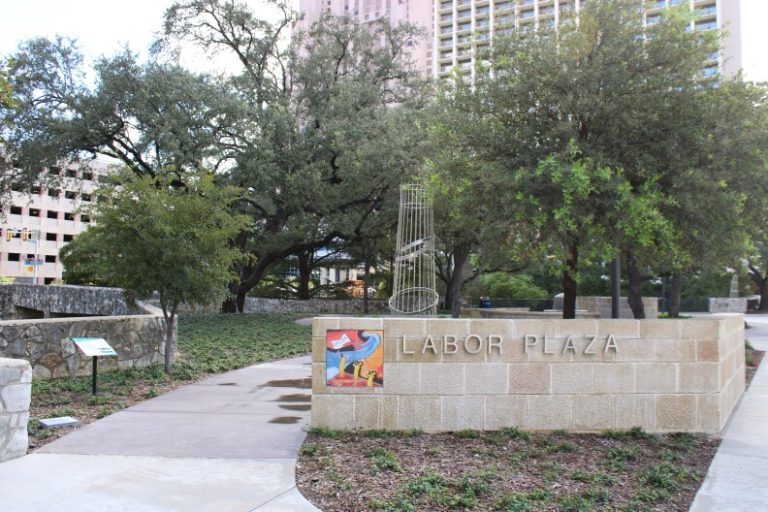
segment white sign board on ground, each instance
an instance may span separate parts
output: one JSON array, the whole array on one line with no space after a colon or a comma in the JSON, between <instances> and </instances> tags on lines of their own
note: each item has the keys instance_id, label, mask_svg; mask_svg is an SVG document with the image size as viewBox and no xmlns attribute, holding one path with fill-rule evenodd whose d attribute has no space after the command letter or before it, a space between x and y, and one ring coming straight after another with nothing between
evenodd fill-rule
<instances>
[{"instance_id":1,"label":"white sign board on ground","mask_svg":"<svg viewBox=\"0 0 768 512\"><path fill-rule=\"evenodd\" d=\"M71 339L82 353L86 356L94 357L107 356L117 356L116 351L109 345L105 339L101 338L73 337Z\"/></svg>"}]
</instances>

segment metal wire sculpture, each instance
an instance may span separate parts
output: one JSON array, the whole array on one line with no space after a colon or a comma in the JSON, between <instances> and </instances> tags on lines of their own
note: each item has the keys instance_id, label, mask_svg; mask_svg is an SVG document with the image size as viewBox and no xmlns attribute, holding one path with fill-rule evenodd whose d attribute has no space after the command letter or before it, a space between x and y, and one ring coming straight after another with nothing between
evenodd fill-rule
<instances>
[{"instance_id":1,"label":"metal wire sculpture","mask_svg":"<svg viewBox=\"0 0 768 512\"><path fill-rule=\"evenodd\" d=\"M394 314L427 316L436 314L439 296L436 290L434 217L432 207L428 199L426 187L416 184L406 184L401 187L394 275L394 290L389 302L390 311Z\"/></svg>"}]
</instances>

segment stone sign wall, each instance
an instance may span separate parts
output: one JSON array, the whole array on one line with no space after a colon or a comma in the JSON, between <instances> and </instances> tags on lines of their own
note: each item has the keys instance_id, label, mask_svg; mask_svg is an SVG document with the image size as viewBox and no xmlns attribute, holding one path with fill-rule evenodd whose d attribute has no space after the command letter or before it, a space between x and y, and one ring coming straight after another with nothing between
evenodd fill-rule
<instances>
[{"instance_id":1,"label":"stone sign wall","mask_svg":"<svg viewBox=\"0 0 768 512\"><path fill-rule=\"evenodd\" d=\"M144 315L55 319L19 320L0 321L0 356L27 360L31 363L35 377L53 377L90 374L91 359L80 354L69 337L104 337L117 352L119 356L99 358L99 369L104 370L161 363L164 357L164 335L165 323L161 312L148 304Z\"/></svg>"},{"instance_id":2,"label":"stone sign wall","mask_svg":"<svg viewBox=\"0 0 768 512\"><path fill-rule=\"evenodd\" d=\"M6 359L0 358L0 462L26 454L28 443L27 425L29 418L29 410L31 395L32 370L28 362L15 359Z\"/></svg>"},{"instance_id":3,"label":"stone sign wall","mask_svg":"<svg viewBox=\"0 0 768 512\"><path fill-rule=\"evenodd\" d=\"M744 320L741 314L683 320L513 320L397 318L314 318L313 326L313 371L312 426L339 429L425 430L429 432L512 427L533 431L566 430L588 432L639 427L649 432L720 432L745 387ZM383 365L378 371L368 360L376 349L383 352Z\"/></svg>"}]
</instances>

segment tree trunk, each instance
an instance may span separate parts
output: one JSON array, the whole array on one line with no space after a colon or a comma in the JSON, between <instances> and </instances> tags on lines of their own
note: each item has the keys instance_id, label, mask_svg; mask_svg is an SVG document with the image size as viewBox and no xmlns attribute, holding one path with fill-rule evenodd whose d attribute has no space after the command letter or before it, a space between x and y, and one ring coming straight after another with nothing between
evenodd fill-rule
<instances>
[{"instance_id":1,"label":"tree trunk","mask_svg":"<svg viewBox=\"0 0 768 512\"><path fill-rule=\"evenodd\" d=\"M681 307L682 283L682 276L680 272L674 272L671 277L670 282L670 296L669 317L680 317Z\"/></svg>"},{"instance_id":2,"label":"tree trunk","mask_svg":"<svg viewBox=\"0 0 768 512\"><path fill-rule=\"evenodd\" d=\"M174 348L176 345L176 305L174 305L169 313L165 307L163 307L163 312L165 319L165 323L164 358L164 370L166 374L170 374L172 370L171 366Z\"/></svg>"},{"instance_id":3,"label":"tree trunk","mask_svg":"<svg viewBox=\"0 0 768 512\"><path fill-rule=\"evenodd\" d=\"M760 300L759 311L764 312L768 312L768 280L763 280L762 284L759 288Z\"/></svg>"},{"instance_id":4,"label":"tree trunk","mask_svg":"<svg viewBox=\"0 0 768 512\"><path fill-rule=\"evenodd\" d=\"M236 302L237 312L239 313L243 313L244 311L244 307L246 295L247 292L243 291L238 291L236 297Z\"/></svg>"},{"instance_id":5,"label":"tree trunk","mask_svg":"<svg viewBox=\"0 0 768 512\"><path fill-rule=\"evenodd\" d=\"M297 298L300 300L310 300L310 295L311 265L311 254L305 253L299 253L298 258L299 282L298 281Z\"/></svg>"},{"instance_id":6,"label":"tree trunk","mask_svg":"<svg viewBox=\"0 0 768 512\"><path fill-rule=\"evenodd\" d=\"M455 248L453 255L453 265L450 284L451 296L451 311L453 319L460 316L462 298L461 289L462 291L464 269L470 253L469 246L460 245Z\"/></svg>"},{"instance_id":7,"label":"tree trunk","mask_svg":"<svg viewBox=\"0 0 768 512\"><path fill-rule=\"evenodd\" d=\"M577 293L577 283L574 276L576 275L578 263L578 243L572 242L568 248L569 254L566 259L566 268L563 273L562 279L563 295L563 319L575 319L576 315L576 310L575 305Z\"/></svg>"},{"instance_id":8,"label":"tree trunk","mask_svg":"<svg viewBox=\"0 0 768 512\"><path fill-rule=\"evenodd\" d=\"M642 277L636 259L632 253L628 251L625 255L627 266L629 287L628 296L628 302L635 319L646 319L642 297L641 287L642 281Z\"/></svg>"},{"instance_id":9,"label":"tree trunk","mask_svg":"<svg viewBox=\"0 0 768 512\"><path fill-rule=\"evenodd\" d=\"M367 256L364 261L363 289L363 309L365 314L369 314L369 299L368 288L370 265Z\"/></svg>"},{"instance_id":10,"label":"tree trunk","mask_svg":"<svg viewBox=\"0 0 768 512\"><path fill-rule=\"evenodd\" d=\"M221 309L222 313L237 313L237 306L236 297L239 285L239 281L231 281L228 285L229 293L228 295L222 304Z\"/></svg>"}]
</instances>

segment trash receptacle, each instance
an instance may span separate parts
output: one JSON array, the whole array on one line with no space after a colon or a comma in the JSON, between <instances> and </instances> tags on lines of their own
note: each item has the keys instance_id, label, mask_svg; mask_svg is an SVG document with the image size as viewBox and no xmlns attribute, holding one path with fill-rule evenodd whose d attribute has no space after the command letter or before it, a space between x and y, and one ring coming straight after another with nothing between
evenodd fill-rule
<instances>
[{"instance_id":1,"label":"trash receptacle","mask_svg":"<svg viewBox=\"0 0 768 512\"><path fill-rule=\"evenodd\" d=\"M491 308L492 306L491 300L488 298L481 298L480 301L480 307L486 309Z\"/></svg>"}]
</instances>

